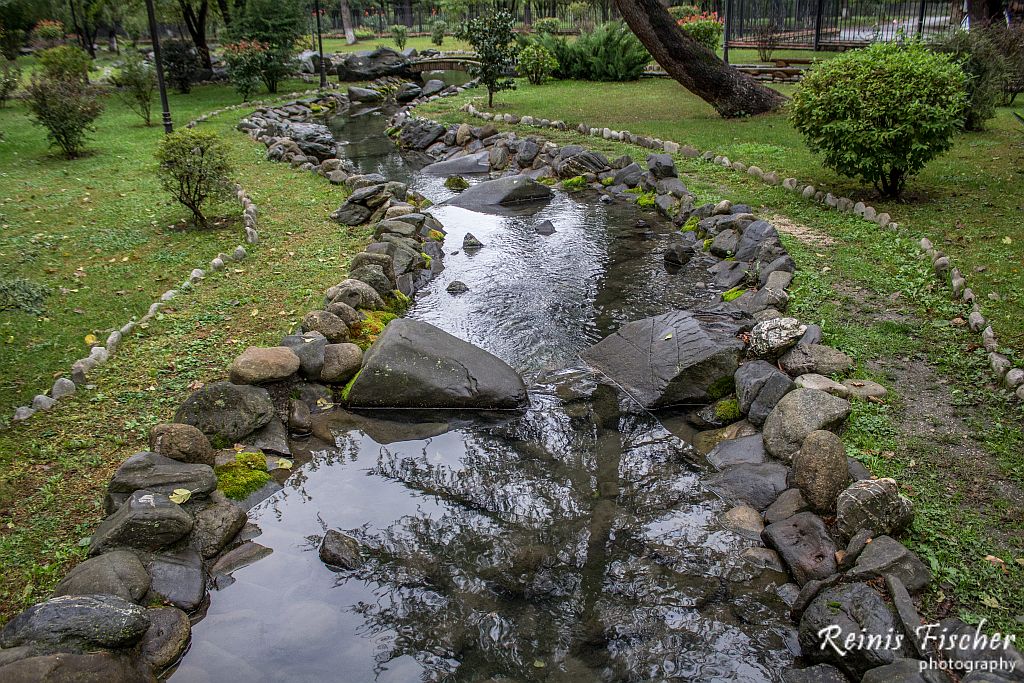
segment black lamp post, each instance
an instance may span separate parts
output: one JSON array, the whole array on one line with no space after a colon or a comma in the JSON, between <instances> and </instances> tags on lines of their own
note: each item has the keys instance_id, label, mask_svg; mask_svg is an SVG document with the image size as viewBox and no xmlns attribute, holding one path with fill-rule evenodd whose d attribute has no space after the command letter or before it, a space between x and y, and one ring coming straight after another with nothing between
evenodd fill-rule
<instances>
[{"instance_id":1,"label":"black lamp post","mask_svg":"<svg viewBox=\"0 0 1024 683\"><path fill-rule=\"evenodd\" d=\"M319 66L320 88L326 88L328 84L327 81L326 68L323 48L321 26L320 5L319 0L314 0L316 25L317 36L319 56Z\"/></svg>"},{"instance_id":2,"label":"black lamp post","mask_svg":"<svg viewBox=\"0 0 1024 683\"><path fill-rule=\"evenodd\" d=\"M158 86L162 107L163 125L166 134L173 132L173 123L171 117L164 78L163 67L156 21L153 0L146 0L146 4L149 26L154 53L154 60Z\"/></svg>"}]
</instances>

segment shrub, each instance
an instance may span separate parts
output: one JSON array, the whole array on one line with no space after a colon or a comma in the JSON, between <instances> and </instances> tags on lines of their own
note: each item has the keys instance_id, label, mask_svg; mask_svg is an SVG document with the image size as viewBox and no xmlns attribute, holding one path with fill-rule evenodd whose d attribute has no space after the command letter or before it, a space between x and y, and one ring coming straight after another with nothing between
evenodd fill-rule
<instances>
[{"instance_id":1,"label":"shrub","mask_svg":"<svg viewBox=\"0 0 1024 683\"><path fill-rule=\"evenodd\" d=\"M244 11L237 23L233 22L231 34L235 40L254 40L268 45L272 48L286 48L290 51L294 49L297 42L304 35L307 20L303 8L306 3L277 0L247 0Z\"/></svg>"},{"instance_id":2,"label":"shrub","mask_svg":"<svg viewBox=\"0 0 1024 683\"><path fill-rule=\"evenodd\" d=\"M230 81L244 101L248 101L253 92L257 89L263 77L264 62L270 46L256 41L241 40L237 42L226 44L222 50Z\"/></svg>"},{"instance_id":3,"label":"shrub","mask_svg":"<svg viewBox=\"0 0 1024 683\"><path fill-rule=\"evenodd\" d=\"M39 54L38 59L44 77L59 80L75 80L83 82L88 82L88 73L91 66L91 59L86 52L77 47L69 45L65 45L45 50Z\"/></svg>"},{"instance_id":4,"label":"shrub","mask_svg":"<svg viewBox=\"0 0 1024 683\"><path fill-rule=\"evenodd\" d=\"M435 19L431 24L430 28L431 30L431 44L438 46L442 46L445 38L445 33L447 30L447 24L443 20Z\"/></svg>"},{"instance_id":5,"label":"shrub","mask_svg":"<svg viewBox=\"0 0 1024 683\"><path fill-rule=\"evenodd\" d=\"M945 34L932 43L932 48L941 53L948 54L960 65L967 77L967 105L964 118L964 126L966 130L977 131L984 129L984 122L994 116L996 107L1002 96L1007 70L1007 62L985 29L968 31L958 30Z\"/></svg>"},{"instance_id":6,"label":"shrub","mask_svg":"<svg viewBox=\"0 0 1024 683\"><path fill-rule=\"evenodd\" d=\"M75 158L81 153L89 131L95 130L92 125L104 109L98 89L80 80L64 80L42 76L35 76L27 88L27 102L30 113L35 123L45 128L52 145L59 146L67 158Z\"/></svg>"},{"instance_id":7,"label":"shrub","mask_svg":"<svg viewBox=\"0 0 1024 683\"><path fill-rule=\"evenodd\" d=\"M390 30L391 36L395 44L399 50L403 50L406 44L408 36L408 28L403 25L398 24L390 26Z\"/></svg>"},{"instance_id":8,"label":"shrub","mask_svg":"<svg viewBox=\"0 0 1024 683\"><path fill-rule=\"evenodd\" d=\"M1006 69L1003 85L1003 104L1009 105L1013 103L1017 94L1024 91L1024 24L1018 23L1012 26L1007 26L997 22L985 30L1005 61Z\"/></svg>"},{"instance_id":9,"label":"shrub","mask_svg":"<svg viewBox=\"0 0 1024 683\"><path fill-rule=\"evenodd\" d=\"M172 86L181 93L189 93L192 85L196 79L201 65L198 55L191 44L180 40L171 40L162 44L162 59L167 80Z\"/></svg>"},{"instance_id":10,"label":"shrub","mask_svg":"<svg viewBox=\"0 0 1024 683\"><path fill-rule=\"evenodd\" d=\"M42 314L44 303L50 292L46 286L24 278L0 276L0 312L19 310L35 315Z\"/></svg>"},{"instance_id":11,"label":"shrub","mask_svg":"<svg viewBox=\"0 0 1024 683\"><path fill-rule=\"evenodd\" d=\"M534 21L532 25L533 30L538 34L546 34L553 35L558 33L561 25L559 19L552 17L546 17Z\"/></svg>"},{"instance_id":12,"label":"shrub","mask_svg":"<svg viewBox=\"0 0 1024 683\"><path fill-rule=\"evenodd\" d=\"M549 78L558 66L558 62L548 49L541 45L530 44L519 53L519 74L526 77L531 84L539 85Z\"/></svg>"},{"instance_id":13,"label":"shrub","mask_svg":"<svg viewBox=\"0 0 1024 683\"><path fill-rule=\"evenodd\" d=\"M144 121L146 126L150 126L153 95L156 89L155 71L137 54L126 55L125 63L119 74L111 80L117 88L118 95L128 108L138 114Z\"/></svg>"},{"instance_id":14,"label":"shrub","mask_svg":"<svg viewBox=\"0 0 1024 683\"><path fill-rule=\"evenodd\" d=\"M713 52L721 45L724 29L724 25L715 12L704 12L679 19L677 23L689 36Z\"/></svg>"},{"instance_id":15,"label":"shrub","mask_svg":"<svg viewBox=\"0 0 1024 683\"><path fill-rule=\"evenodd\" d=\"M3 60L0 66L0 107L6 106L7 101L11 98L21 83L22 71L16 62Z\"/></svg>"},{"instance_id":16,"label":"shrub","mask_svg":"<svg viewBox=\"0 0 1024 683\"><path fill-rule=\"evenodd\" d=\"M198 226L205 227L209 222L201 209L208 199L225 195L228 191L230 170L224 145L216 134L190 129L182 129L163 137L155 154L159 164L158 172L162 186L180 203L190 210Z\"/></svg>"},{"instance_id":17,"label":"shrub","mask_svg":"<svg viewBox=\"0 0 1024 683\"><path fill-rule=\"evenodd\" d=\"M470 20L460 32L460 37L470 43L477 53L481 65L470 70L488 89L488 107L493 106L493 96L495 92L515 88L515 82L509 76L513 68L517 50L512 15L503 10L496 10Z\"/></svg>"},{"instance_id":18,"label":"shrub","mask_svg":"<svg viewBox=\"0 0 1024 683\"><path fill-rule=\"evenodd\" d=\"M39 48L50 48L59 44L63 39L65 34L63 24L59 21L45 19L38 22L32 30L32 41L35 46Z\"/></svg>"},{"instance_id":19,"label":"shrub","mask_svg":"<svg viewBox=\"0 0 1024 683\"><path fill-rule=\"evenodd\" d=\"M563 189L570 191L578 191L587 188L587 182L585 177L581 175L572 177L562 181Z\"/></svg>"},{"instance_id":20,"label":"shrub","mask_svg":"<svg viewBox=\"0 0 1024 683\"><path fill-rule=\"evenodd\" d=\"M546 48L554 57L558 64L554 71L555 77L563 79L600 81L625 81L638 79L651 59L646 49L635 35L624 24L614 22L601 25L592 32L582 33L573 41L547 34L535 36L534 42Z\"/></svg>"},{"instance_id":21,"label":"shrub","mask_svg":"<svg viewBox=\"0 0 1024 683\"><path fill-rule=\"evenodd\" d=\"M668 10L669 14L675 19L681 19L695 15L699 15L701 13L701 9L697 6L693 5L679 5L669 7Z\"/></svg>"},{"instance_id":22,"label":"shrub","mask_svg":"<svg viewBox=\"0 0 1024 683\"><path fill-rule=\"evenodd\" d=\"M951 147L953 135L959 130L966 102L965 75L949 56L933 53L917 41L907 44L877 43L863 49L848 52L818 64L808 70L792 101L792 121L812 151L823 153L825 165L844 175L870 182L885 196L899 196L908 178L919 172L928 161Z\"/></svg>"},{"instance_id":23,"label":"shrub","mask_svg":"<svg viewBox=\"0 0 1024 683\"><path fill-rule=\"evenodd\" d=\"M360 27L354 30L354 34L357 40L371 40L376 37L376 33L372 29Z\"/></svg>"}]
</instances>

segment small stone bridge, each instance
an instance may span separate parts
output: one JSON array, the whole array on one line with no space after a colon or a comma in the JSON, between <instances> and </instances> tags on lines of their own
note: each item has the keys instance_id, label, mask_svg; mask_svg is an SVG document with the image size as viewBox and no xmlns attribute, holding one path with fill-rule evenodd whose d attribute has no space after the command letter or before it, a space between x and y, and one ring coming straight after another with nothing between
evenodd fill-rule
<instances>
[{"instance_id":1,"label":"small stone bridge","mask_svg":"<svg viewBox=\"0 0 1024 683\"><path fill-rule=\"evenodd\" d=\"M480 66L480 62L475 55L459 56L443 56L425 57L411 60L409 67L415 73L421 73L429 71L461 71L468 72L472 66Z\"/></svg>"}]
</instances>

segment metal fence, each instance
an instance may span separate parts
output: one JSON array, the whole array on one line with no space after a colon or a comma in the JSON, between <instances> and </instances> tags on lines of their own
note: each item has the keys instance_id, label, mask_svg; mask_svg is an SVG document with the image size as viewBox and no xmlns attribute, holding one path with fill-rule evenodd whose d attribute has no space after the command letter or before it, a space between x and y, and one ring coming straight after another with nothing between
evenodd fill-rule
<instances>
[{"instance_id":1,"label":"metal fence","mask_svg":"<svg viewBox=\"0 0 1024 683\"><path fill-rule=\"evenodd\" d=\"M870 0L721 0L726 18L725 40L730 47L754 47L797 48L821 50L837 50L860 46L877 41L891 41L903 36L927 37L960 25L963 19L962 4L953 0L874 1Z\"/></svg>"}]
</instances>

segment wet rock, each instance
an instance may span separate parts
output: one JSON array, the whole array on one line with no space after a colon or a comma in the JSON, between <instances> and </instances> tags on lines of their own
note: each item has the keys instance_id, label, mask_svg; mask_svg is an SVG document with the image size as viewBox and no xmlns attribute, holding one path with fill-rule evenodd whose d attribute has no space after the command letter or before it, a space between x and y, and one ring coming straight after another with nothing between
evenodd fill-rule
<instances>
[{"instance_id":1,"label":"wet rock","mask_svg":"<svg viewBox=\"0 0 1024 683\"><path fill-rule=\"evenodd\" d=\"M445 176L481 173L486 173L490 171L489 151L482 150L478 152L433 163L426 166L422 169L423 174ZM461 189L466 189L467 185Z\"/></svg>"},{"instance_id":2,"label":"wet rock","mask_svg":"<svg viewBox=\"0 0 1024 683\"><path fill-rule=\"evenodd\" d=\"M178 489L187 489L194 498L207 496L216 489L217 481L212 468L207 465L185 463L150 452L141 452L130 457L121 464L114 474L108 486L107 501L107 512L116 510L134 491L143 490L169 495Z\"/></svg>"},{"instance_id":3,"label":"wet rock","mask_svg":"<svg viewBox=\"0 0 1024 683\"><path fill-rule=\"evenodd\" d=\"M144 608L113 595L85 595L81 596L59 596L31 606L10 620L0 633L0 647L9 648L27 644L55 646L72 650L101 647L114 648L131 646L141 638L149 626L149 619Z\"/></svg>"},{"instance_id":4,"label":"wet rock","mask_svg":"<svg viewBox=\"0 0 1024 683\"><path fill-rule=\"evenodd\" d=\"M219 448L232 445L269 422L274 413L274 407L266 390L248 385L236 385L225 381L207 385L192 394L179 408L174 421L195 426L209 438L213 446Z\"/></svg>"},{"instance_id":5,"label":"wet rock","mask_svg":"<svg viewBox=\"0 0 1024 683\"><path fill-rule=\"evenodd\" d=\"M236 384L258 384L283 380L287 378L299 370L300 361L297 355L290 349L283 346L269 348L249 347L233 361L230 370L230 380Z\"/></svg>"},{"instance_id":6,"label":"wet rock","mask_svg":"<svg viewBox=\"0 0 1024 683\"><path fill-rule=\"evenodd\" d=\"M134 553L127 551L112 551L96 557L88 559L77 565L58 583L53 592L53 596L106 594L115 596L124 600L137 603L145 596L150 584L150 578L145 568Z\"/></svg>"},{"instance_id":7,"label":"wet rock","mask_svg":"<svg viewBox=\"0 0 1024 683\"><path fill-rule=\"evenodd\" d=\"M289 411L287 424L291 431L301 433L308 433L311 428L311 412L309 406L304 402L298 399L290 399L289 404Z\"/></svg>"},{"instance_id":8,"label":"wet rock","mask_svg":"<svg viewBox=\"0 0 1024 683\"><path fill-rule=\"evenodd\" d=\"M846 372L853 368L853 360L845 354L831 347L817 344L804 344L796 346L783 355L779 360L780 366L792 376L814 373L824 375L832 375Z\"/></svg>"},{"instance_id":9,"label":"wet rock","mask_svg":"<svg viewBox=\"0 0 1024 683\"><path fill-rule=\"evenodd\" d=\"M806 331L806 326L794 318L777 318L756 324L752 330L749 350L752 355L760 357L773 357L794 346Z\"/></svg>"},{"instance_id":10,"label":"wet rock","mask_svg":"<svg viewBox=\"0 0 1024 683\"><path fill-rule=\"evenodd\" d=\"M203 558L212 558L226 546L244 526L247 521L247 516L244 510L232 503L219 501L205 503L193 509L194 525L189 540L189 545L198 551Z\"/></svg>"},{"instance_id":11,"label":"wet rock","mask_svg":"<svg viewBox=\"0 0 1024 683\"><path fill-rule=\"evenodd\" d=\"M767 526L762 535L764 542L778 552L797 584L802 585L813 579L821 580L836 573L837 567L835 556L836 548L821 518L810 512L802 512L786 519Z\"/></svg>"},{"instance_id":12,"label":"wet rock","mask_svg":"<svg viewBox=\"0 0 1024 683\"><path fill-rule=\"evenodd\" d=\"M795 381L796 387L823 391L842 398L849 398L850 393L847 387L825 376L814 373L809 373L798 376Z\"/></svg>"},{"instance_id":13,"label":"wet rock","mask_svg":"<svg viewBox=\"0 0 1024 683\"><path fill-rule=\"evenodd\" d=\"M457 280L450 283L446 289L447 292L453 295L457 295L465 293L469 291L469 287L463 282Z\"/></svg>"},{"instance_id":14,"label":"wet rock","mask_svg":"<svg viewBox=\"0 0 1024 683\"><path fill-rule=\"evenodd\" d=\"M741 464L728 467L707 479L707 486L730 501L746 503L759 510L764 510L787 488L786 481L789 469L780 463L768 462L756 464Z\"/></svg>"},{"instance_id":15,"label":"wet rock","mask_svg":"<svg viewBox=\"0 0 1024 683\"><path fill-rule=\"evenodd\" d=\"M275 415L266 425L242 440L244 446L250 451L258 451L285 456L289 456L291 452L288 440L287 430L282 421Z\"/></svg>"},{"instance_id":16,"label":"wet rock","mask_svg":"<svg viewBox=\"0 0 1024 683\"><path fill-rule=\"evenodd\" d=\"M758 434L757 428L744 419L740 421L719 429L698 432L693 438L692 444L697 452L703 455L707 455L718 445L726 441Z\"/></svg>"},{"instance_id":17,"label":"wet rock","mask_svg":"<svg viewBox=\"0 0 1024 683\"><path fill-rule=\"evenodd\" d=\"M248 566L273 553L272 549L250 541L246 541L237 547L222 555L210 570L211 575L215 576L232 573L238 569Z\"/></svg>"},{"instance_id":18,"label":"wet rock","mask_svg":"<svg viewBox=\"0 0 1024 683\"><path fill-rule=\"evenodd\" d=\"M363 357L363 352L357 345L349 343L330 344L325 347L324 354L324 362L320 378L326 382L339 384L348 382L360 369Z\"/></svg>"},{"instance_id":19,"label":"wet rock","mask_svg":"<svg viewBox=\"0 0 1024 683\"><path fill-rule=\"evenodd\" d=\"M481 248L485 245L471 233L466 233L463 240L463 250L468 251L476 250Z\"/></svg>"},{"instance_id":20,"label":"wet rock","mask_svg":"<svg viewBox=\"0 0 1024 683\"><path fill-rule=\"evenodd\" d=\"M150 672L142 670L132 657L120 653L98 652L83 654L62 652L58 653L24 658L10 664L0 667L0 679L6 683L142 683L156 680Z\"/></svg>"},{"instance_id":21,"label":"wet rock","mask_svg":"<svg viewBox=\"0 0 1024 683\"><path fill-rule=\"evenodd\" d=\"M665 314L629 323L582 353L583 359L609 377L646 408L656 408L682 404L706 403L728 393L744 344L735 337L744 325L722 314L708 314L674 311Z\"/></svg>"},{"instance_id":22,"label":"wet rock","mask_svg":"<svg viewBox=\"0 0 1024 683\"><path fill-rule=\"evenodd\" d=\"M105 518L93 534L88 552L92 557L116 548L136 548L146 550L156 550L174 543L187 535L192 530L193 520L189 514L162 494L146 491L135 491L115 513Z\"/></svg>"},{"instance_id":23,"label":"wet rock","mask_svg":"<svg viewBox=\"0 0 1024 683\"><path fill-rule=\"evenodd\" d=\"M545 220L537 225L535 228L535 232L539 235L545 236L549 236L556 233L556 229L550 220Z\"/></svg>"},{"instance_id":24,"label":"wet rock","mask_svg":"<svg viewBox=\"0 0 1024 683\"><path fill-rule=\"evenodd\" d=\"M809 509L809 506L799 488L793 488L783 491L778 497L765 511L764 516L766 523L770 524L784 520Z\"/></svg>"},{"instance_id":25,"label":"wet rock","mask_svg":"<svg viewBox=\"0 0 1024 683\"><path fill-rule=\"evenodd\" d=\"M913 511L911 501L899 494L897 483L891 477L874 480L863 480L855 482L840 494L837 500L836 528L844 538L850 538L862 530L869 530L878 535L897 533L909 525L913 518Z\"/></svg>"},{"instance_id":26,"label":"wet rock","mask_svg":"<svg viewBox=\"0 0 1024 683\"><path fill-rule=\"evenodd\" d=\"M330 304L343 303L353 309L376 310L381 310L385 308L385 303L377 291L367 284L359 280L353 279L347 279L329 289L327 296ZM395 267L397 273L399 269L399 260L397 256L401 253L401 249L396 249L396 254L392 254L395 259ZM332 341L330 335L325 334L329 341ZM414 258L420 258L417 251Z\"/></svg>"},{"instance_id":27,"label":"wet rock","mask_svg":"<svg viewBox=\"0 0 1024 683\"><path fill-rule=\"evenodd\" d=\"M197 608L206 596L206 577L201 556L194 550L189 548L171 553L159 554L143 553L141 558L151 578L149 595L152 599L162 601L189 612Z\"/></svg>"},{"instance_id":28,"label":"wet rock","mask_svg":"<svg viewBox=\"0 0 1024 683\"><path fill-rule=\"evenodd\" d=\"M520 376L500 359L427 323L400 318L391 322L364 356L362 369L350 389L348 398L351 405L360 407L400 408L518 409L527 403L526 389Z\"/></svg>"},{"instance_id":29,"label":"wet rock","mask_svg":"<svg viewBox=\"0 0 1024 683\"><path fill-rule=\"evenodd\" d=\"M840 583L843 577L839 574L834 574L821 580L811 579L798 589L798 594L791 605L790 615L793 620L798 622L806 609L819 593L825 589L836 585Z\"/></svg>"},{"instance_id":30,"label":"wet rock","mask_svg":"<svg viewBox=\"0 0 1024 683\"><path fill-rule=\"evenodd\" d=\"M139 656L153 671L161 671L177 661L184 651L190 639L191 629L189 618L182 610L174 607L157 607L146 610L150 620L150 625L139 645Z\"/></svg>"},{"instance_id":31,"label":"wet rock","mask_svg":"<svg viewBox=\"0 0 1024 683\"><path fill-rule=\"evenodd\" d=\"M760 540L764 525L759 511L747 505L741 505L732 508L724 513L721 518L722 525L726 528L749 540Z\"/></svg>"},{"instance_id":32,"label":"wet rock","mask_svg":"<svg viewBox=\"0 0 1024 683\"><path fill-rule=\"evenodd\" d=\"M348 327L341 318L325 310L317 310L308 312L303 319L302 327L307 332L317 332L324 336L329 343L338 343L348 341L350 333Z\"/></svg>"},{"instance_id":33,"label":"wet rock","mask_svg":"<svg viewBox=\"0 0 1024 683\"><path fill-rule=\"evenodd\" d=\"M948 678L943 672L930 670L920 671L925 662L914 659L899 658L892 663L866 671L860 683L948 683Z\"/></svg>"},{"instance_id":34,"label":"wet rock","mask_svg":"<svg viewBox=\"0 0 1024 683\"><path fill-rule=\"evenodd\" d=\"M450 205L483 212L493 211L499 209L544 202L553 195L549 187L524 175L508 176L479 183L467 189L446 203Z\"/></svg>"},{"instance_id":35,"label":"wet rock","mask_svg":"<svg viewBox=\"0 0 1024 683\"><path fill-rule=\"evenodd\" d=\"M795 388L795 384L788 376L766 361L759 360L743 364L737 370L734 376L736 392L740 410L747 415L750 422L757 426L764 424L768 416L783 397Z\"/></svg>"},{"instance_id":36,"label":"wet rock","mask_svg":"<svg viewBox=\"0 0 1024 683\"><path fill-rule=\"evenodd\" d=\"M214 462L214 452L206 436L201 431L194 427L186 424L172 423L153 426L149 436L149 443L151 451L168 458L187 463L199 464L213 466Z\"/></svg>"},{"instance_id":37,"label":"wet rock","mask_svg":"<svg viewBox=\"0 0 1024 683\"><path fill-rule=\"evenodd\" d=\"M741 464L756 464L764 462L766 457L763 445L763 441L760 435L752 435L744 437L723 441L712 449L707 458L710 464L718 470L722 470L729 466Z\"/></svg>"},{"instance_id":38,"label":"wet rock","mask_svg":"<svg viewBox=\"0 0 1024 683\"><path fill-rule=\"evenodd\" d=\"M289 335L284 337L281 342L281 346L290 349L298 359L300 364L299 369L303 377L316 380L320 378L324 357L324 349L328 342L325 336L317 332L310 332L299 335Z\"/></svg>"},{"instance_id":39,"label":"wet rock","mask_svg":"<svg viewBox=\"0 0 1024 683\"><path fill-rule=\"evenodd\" d=\"M319 553L321 559L324 563L347 570L356 569L364 564L361 545L358 540L348 535L335 530L328 530L320 546Z\"/></svg>"},{"instance_id":40,"label":"wet rock","mask_svg":"<svg viewBox=\"0 0 1024 683\"><path fill-rule=\"evenodd\" d=\"M843 649L845 656L841 656L828 643L842 644L849 635L855 643L859 637L876 636L881 644L892 643L892 635L903 633L880 595L865 583L838 584L818 594L802 615L799 628L799 640L802 653L811 661L830 663L841 669L856 681L871 669L889 664L905 654L904 648L874 647Z\"/></svg>"},{"instance_id":41,"label":"wet rock","mask_svg":"<svg viewBox=\"0 0 1024 683\"><path fill-rule=\"evenodd\" d=\"M850 412L849 402L826 393L810 389L795 389L784 396L765 421L763 435L767 453L787 463L799 449L806 438L812 431L823 430L836 432L840 430Z\"/></svg>"},{"instance_id":42,"label":"wet rock","mask_svg":"<svg viewBox=\"0 0 1024 683\"><path fill-rule=\"evenodd\" d=\"M664 259L666 264L674 266L684 266L693 258L693 246L685 243L675 243L666 248L664 255Z\"/></svg>"},{"instance_id":43,"label":"wet rock","mask_svg":"<svg viewBox=\"0 0 1024 683\"><path fill-rule=\"evenodd\" d=\"M909 591L918 591L931 581L931 572L915 554L893 538L883 535L874 538L859 555L855 565L848 573L849 578L865 581L890 574L898 578Z\"/></svg>"},{"instance_id":44,"label":"wet rock","mask_svg":"<svg viewBox=\"0 0 1024 683\"><path fill-rule=\"evenodd\" d=\"M850 480L845 448L839 437L828 431L819 430L810 433L805 439L800 450L793 456L792 473L793 482L803 493L805 499L814 511L825 514L834 512L837 498L846 488Z\"/></svg>"},{"instance_id":45,"label":"wet rock","mask_svg":"<svg viewBox=\"0 0 1024 683\"><path fill-rule=\"evenodd\" d=\"M783 673L783 680L787 683L849 683L849 680L841 671L830 665L824 664L819 664L804 669L790 670Z\"/></svg>"}]
</instances>

